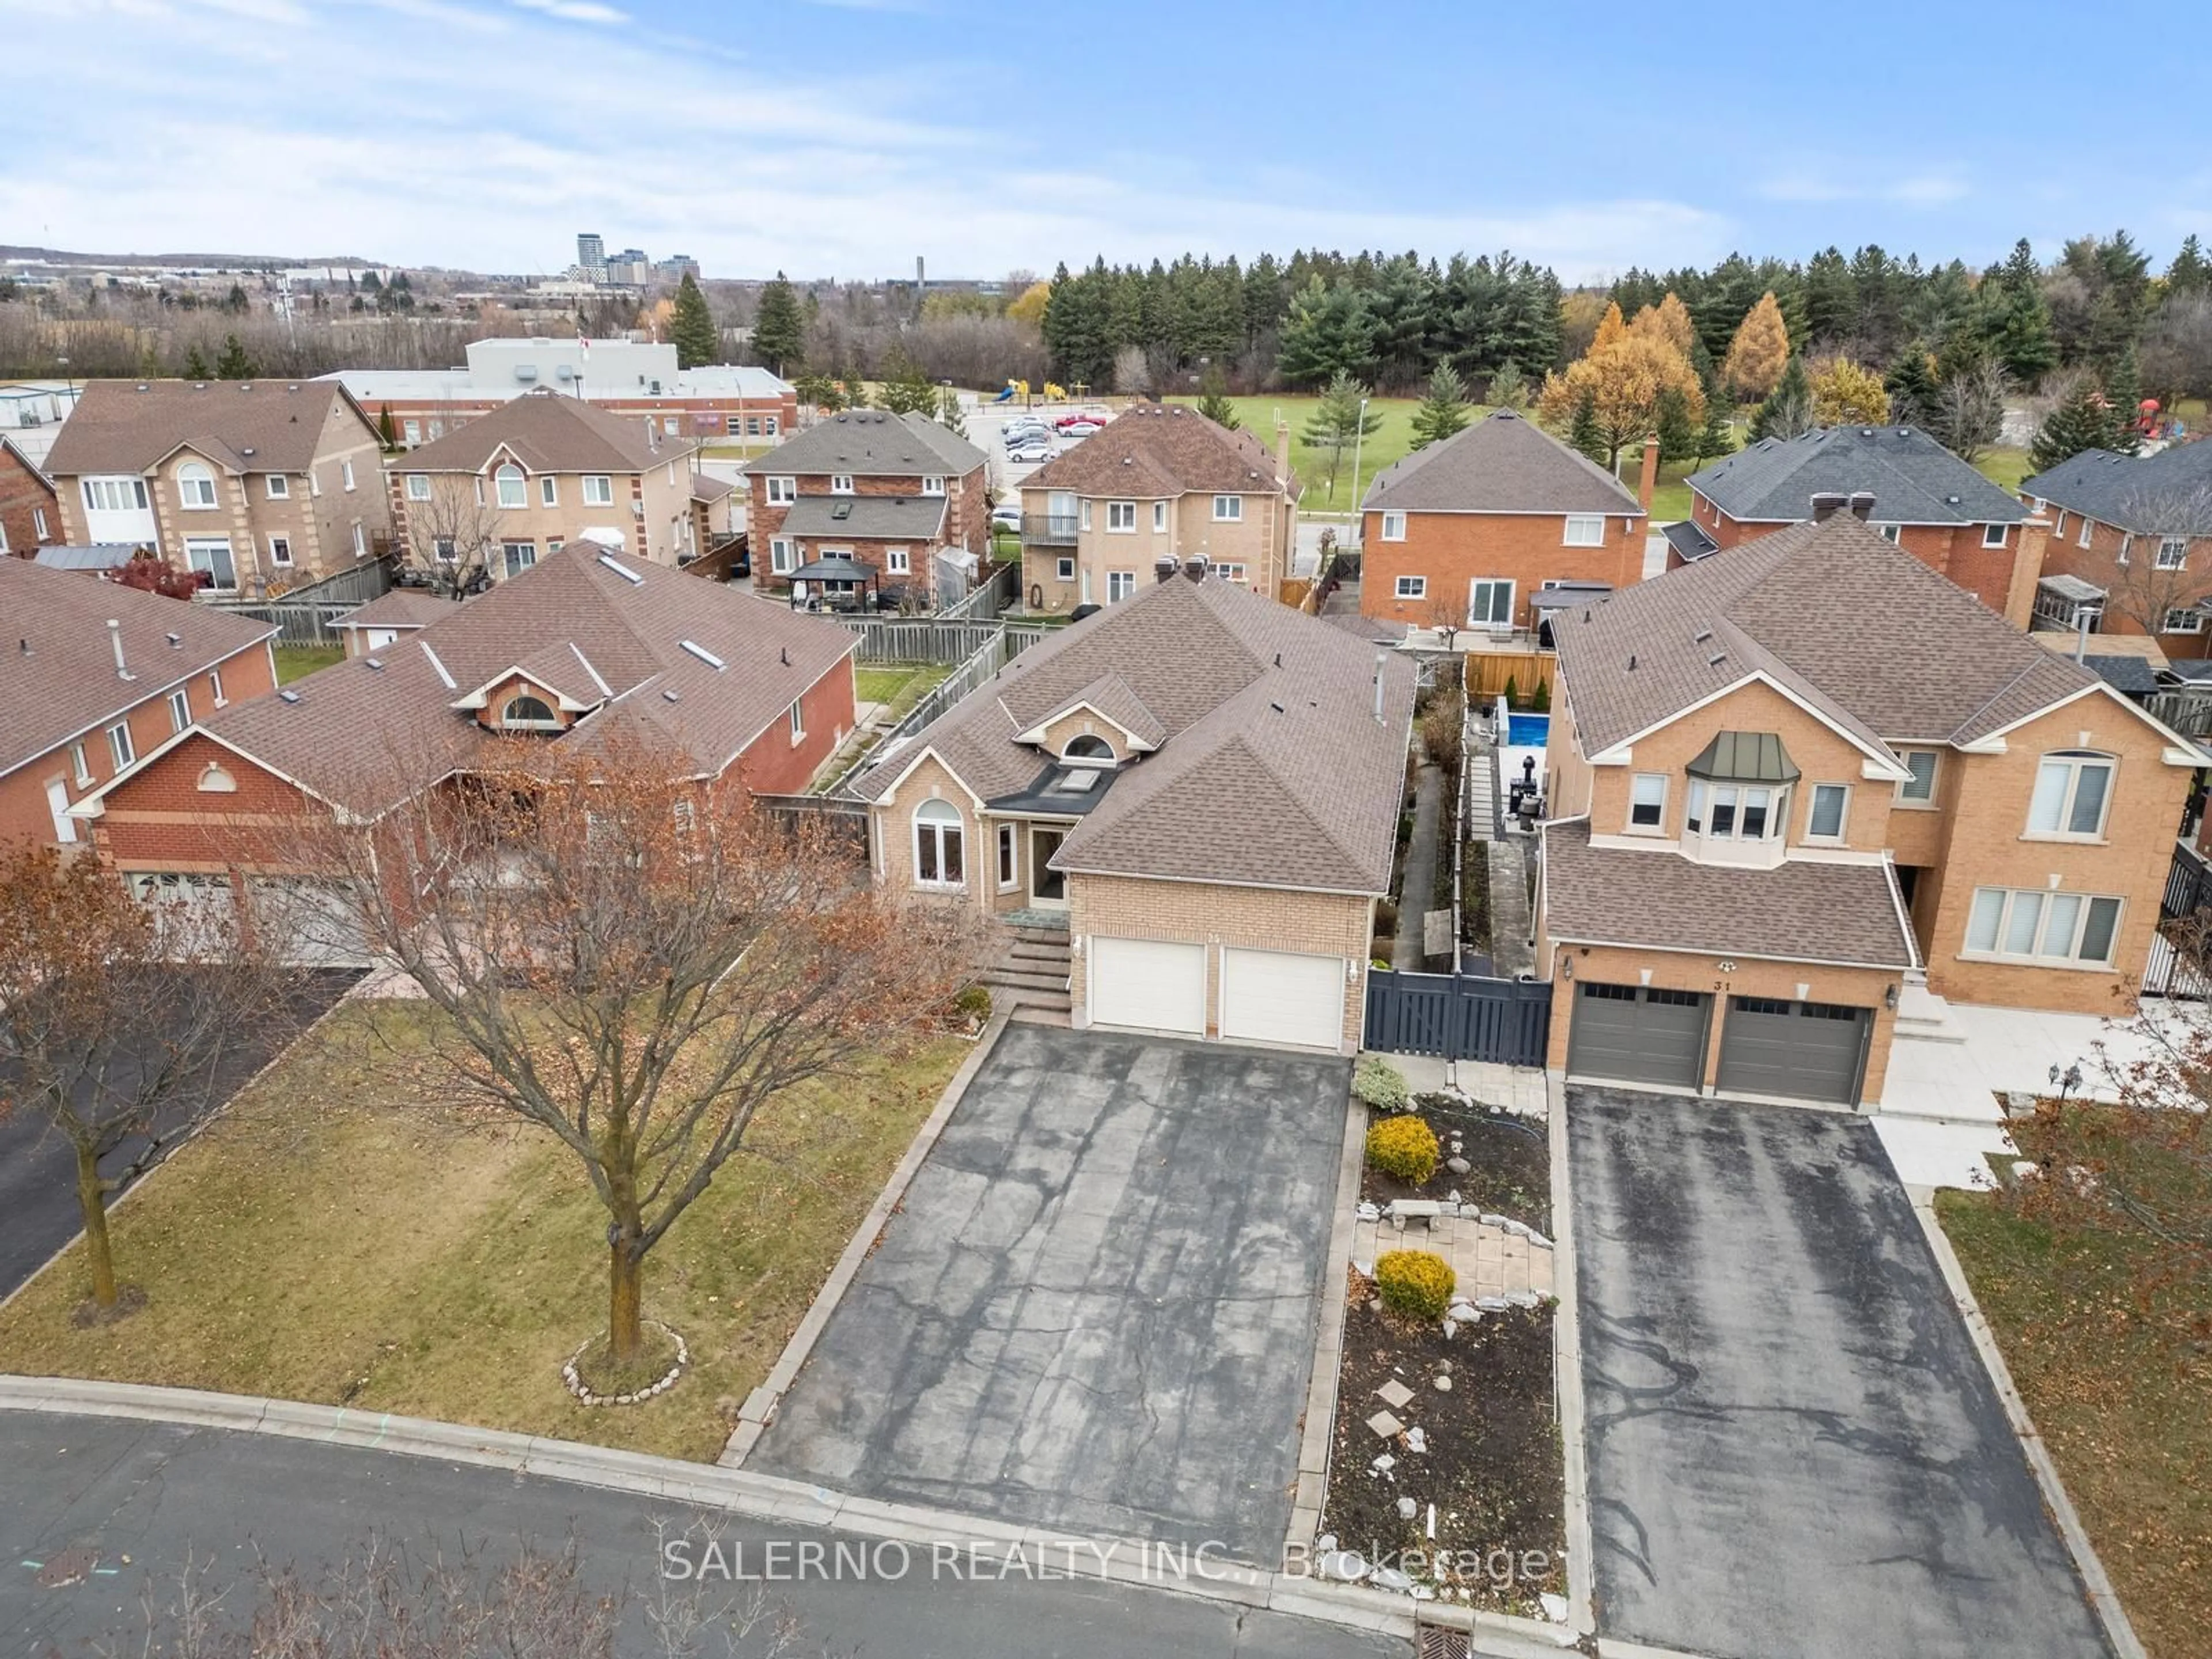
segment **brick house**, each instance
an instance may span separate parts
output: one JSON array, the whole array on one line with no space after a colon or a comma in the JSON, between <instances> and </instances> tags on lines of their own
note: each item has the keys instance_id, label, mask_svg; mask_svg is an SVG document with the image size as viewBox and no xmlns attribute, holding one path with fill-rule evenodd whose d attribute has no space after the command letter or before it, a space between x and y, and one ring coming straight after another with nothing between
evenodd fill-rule
<instances>
[{"instance_id":1,"label":"brick house","mask_svg":"<svg viewBox=\"0 0 2212 1659\"><path fill-rule=\"evenodd\" d=\"M924 414L862 410L842 411L788 438L772 453L748 463L744 470L749 496L747 527L757 584L787 587L791 574L807 563L842 556L875 572L883 590L933 594L964 589L990 551L987 458L981 450Z\"/></svg>"},{"instance_id":2,"label":"brick house","mask_svg":"<svg viewBox=\"0 0 2212 1659\"><path fill-rule=\"evenodd\" d=\"M2208 757L2087 669L2041 647L1853 515L1773 533L1561 617L1555 623L1559 667L1547 749L1552 818L1543 828L1537 964L1555 987L1551 1061L1572 1075L1679 1089L1859 1106L1879 1103L1900 1014L1922 1035L1940 1030L1948 1002L2122 1016L2145 969L2191 773Z\"/></svg>"},{"instance_id":3,"label":"brick house","mask_svg":"<svg viewBox=\"0 0 2212 1659\"><path fill-rule=\"evenodd\" d=\"M274 688L273 626L221 611L112 584L95 576L0 558L0 614L6 617L7 647L0 663L0 848L34 842L69 844L85 838L69 809L192 722L265 695Z\"/></svg>"},{"instance_id":4,"label":"brick house","mask_svg":"<svg viewBox=\"0 0 2212 1659\"><path fill-rule=\"evenodd\" d=\"M845 628L582 544L573 545L383 647L315 672L273 696L198 719L76 807L106 862L139 890L249 915L267 884L313 896L315 872L288 865L281 845L254 845L255 829L332 811L368 821L427 791L453 787L489 744L520 741L592 749L612 741L645 742L670 752L689 778L739 781L757 793L799 792L836 751L854 725L854 635ZM313 940L313 953L332 961L359 957L341 927ZM328 894L325 908L342 918L343 904Z\"/></svg>"},{"instance_id":5,"label":"brick house","mask_svg":"<svg viewBox=\"0 0 2212 1659\"><path fill-rule=\"evenodd\" d=\"M0 436L0 556L33 557L40 546L61 544L64 538L56 487L10 440Z\"/></svg>"},{"instance_id":6,"label":"brick house","mask_svg":"<svg viewBox=\"0 0 2212 1659\"><path fill-rule=\"evenodd\" d=\"M270 596L342 570L382 552L391 524L379 477L379 448L373 426L343 389L326 382L88 382L48 456L48 471L58 493L64 540L74 545L118 544L150 547L172 562L207 572L211 592Z\"/></svg>"},{"instance_id":7,"label":"brick house","mask_svg":"<svg viewBox=\"0 0 2212 1659\"><path fill-rule=\"evenodd\" d=\"M421 588L394 588L329 623L330 629L340 635L343 653L349 657L370 656L384 650L451 615L455 600Z\"/></svg>"},{"instance_id":8,"label":"brick house","mask_svg":"<svg viewBox=\"0 0 2212 1659\"><path fill-rule=\"evenodd\" d=\"M1667 528L1670 568L1844 507L1881 534L2022 629L2027 627L2043 558L2045 526L2021 504L1923 431L1903 426L1820 428L1791 440L1766 439L1690 475L1692 518Z\"/></svg>"},{"instance_id":9,"label":"brick house","mask_svg":"<svg viewBox=\"0 0 2212 1659\"><path fill-rule=\"evenodd\" d=\"M1604 470L1512 410L1500 410L1448 439L1415 452L1378 473L1362 502L1361 612L1370 617L1425 627L1448 617L1455 626L1506 631L1534 627L1536 594L1559 585L1626 586L1641 577L1647 514L1634 495Z\"/></svg>"},{"instance_id":10,"label":"brick house","mask_svg":"<svg viewBox=\"0 0 2212 1659\"><path fill-rule=\"evenodd\" d=\"M2126 457L2100 450L2087 451L2022 483L2020 489L2028 508L2051 520L2036 608L2037 624L2069 631L2085 619L2094 633L2152 635L2166 658L2184 659L2212 656L2212 632L2208 632L2208 604L2212 604L2212 444L2201 441L2142 457Z\"/></svg>"},{"instance_id":11,"label":"brick house","mask_svg":"<svg viewBox=\"0 0 2212 1659\"><path fill-rule=\"evenodd\" d=\"M441 370L342 370L322 378L343 385L380 423L388 408L397 445L409 450L436 441L536 388L580 397L611 415L651 422L665 440L772 443L798 425L797 396L792 386L763 367L708 365L682 370L674 344L627 338L489 337L468 344L463 366Z\"/></svg>"},{"instance_id":12,"label":"brick house","mask_svg":"<svg viewBox=\"0 0 2212 1659\"><path fill-rule=\"evenodd\" d=\"M1073 1023L1352 1052L1359 1044L1375 906L1389 891L1413 701L1413 667L1403 657L1207 572L1194 555L1185 567L1029 650L863 775L877 880L918 901L966 904L1020 931L1001 982L1027 999L1067 1009Z\"/></svg>"},{"instance_id":13,"label":"brick house","mask_svg":"<svg viewBox=\"0 0 2212 1659\"><path fill-rule=\"evenodd\" d=\"M1225 429L1188 406L1146 402L1135 405L1032 473L1021 485L1024 591L1032 608L1062 612L1083 604L1110 604L1137 592L1160 564L1203 560L1214 580L1236 583L1272 599L1290 573L1300 489L1284 454L1273 454L1251 433Z\"/></svg>"},{"instance_id":14,"label":"brick house","mask_svg":"<svg viewBox=\"0 0 2212 1659\"><path fill-rule=\"evenodd\" d=\"M430 575L471 586L479 574L495 581L508 579L586 536L638 558L669 567L696 550L693 504L695 444L666 437L643 419L617 415L576 398L540 391L514 399L457 432L387 460L384 468L396 541L410 564Z\"/></svg>"}]
</instances>

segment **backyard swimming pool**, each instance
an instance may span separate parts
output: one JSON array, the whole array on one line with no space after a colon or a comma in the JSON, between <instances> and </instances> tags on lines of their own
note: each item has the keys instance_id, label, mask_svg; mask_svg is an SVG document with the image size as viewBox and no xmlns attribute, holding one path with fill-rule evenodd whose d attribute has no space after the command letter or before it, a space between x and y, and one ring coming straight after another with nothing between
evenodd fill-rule
<instances>
[{"instance_id":1,"label":"backyard swimming pool","mask_svg":"<svg viewBox=\"0 0 2212 1659\"><path fill-rule=\"evenodd\" d=\"M1540 749L1547 746L1548 732L1548 714L1511 713L1508 715L1505 747Z\"/></svg>"}]
</instances>

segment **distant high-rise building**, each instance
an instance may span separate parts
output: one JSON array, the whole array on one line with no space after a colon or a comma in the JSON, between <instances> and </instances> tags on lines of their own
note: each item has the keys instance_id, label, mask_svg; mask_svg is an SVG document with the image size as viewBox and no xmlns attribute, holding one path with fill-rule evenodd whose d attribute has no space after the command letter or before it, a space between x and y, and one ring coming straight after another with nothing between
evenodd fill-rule
<instances>
[{"instance_id":1,"label":"distant high-rise building","mask_svg":"<svg viewBox=\"0 0 2212 1659\"><path fill-rule=\"evenodd\" d=\"M580 233L577 236L578 266L587 274L599 270L605 263L604 240L600 234L591 233Z\"/></svg>"}]
</instances>

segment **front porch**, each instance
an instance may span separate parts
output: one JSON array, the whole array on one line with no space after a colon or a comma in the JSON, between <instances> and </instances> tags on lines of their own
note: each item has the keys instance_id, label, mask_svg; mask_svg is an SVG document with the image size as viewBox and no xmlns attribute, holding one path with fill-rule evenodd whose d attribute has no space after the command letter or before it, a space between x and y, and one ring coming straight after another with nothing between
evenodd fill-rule
<instances>
[{"instance_id":1,"label":"front porch","mask_svg":"<svg viewBox=\"0 0 2212 1659\"><path fill-rule=\"evenodd\" d=\"M1063 908L1031 907L1000 913L1000 940L997 952L977 978L990 989L994 1006L1063 1026L1070 1021L1072 960L1068 911Z\"/></svg>"}]
</instances>

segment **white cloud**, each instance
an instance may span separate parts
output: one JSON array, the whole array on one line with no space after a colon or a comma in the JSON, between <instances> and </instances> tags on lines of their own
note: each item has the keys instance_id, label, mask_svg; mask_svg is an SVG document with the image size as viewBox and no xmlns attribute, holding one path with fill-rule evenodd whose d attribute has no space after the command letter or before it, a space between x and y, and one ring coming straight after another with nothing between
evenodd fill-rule
<instances>
[{"instance_id":1,"label":"white cloud","mask_svg":"<svg viewBox=\"0 0 2212 1659\"><path fill-rule=\"evenodd\" d=\"M1815 204L1847 202L1881 202L1911 207L1936 207L1960 200L1969 193L1968 185L1954 173L1947 172L1921 173L1886 179L1862 177L1843 178L1818 168L1797 168L1771 175L1755 187L1755 193L1765 199L1784 203Z\"/></svg>"},{"instance_id":2,"label":"white cloud","mask_svg":"<svg viewBox=\"0 0 2212 1659\"><path fill-rule=\"evenodd\" d=\"M67 7L0 0L0 27L52 73L19 88L11 166L0 177L0 219L17 239L84 249L367 256L512 273L557 270L570 259L578 228L654 251L692 252L714 273L872 276L907 268L918 252L938 271L985 276L1054 264L1326 246L1513 252L1556 266L1569 282L1624 266L1707 260L1724 251L1731 227L1711 211L1659 198L1553 203L1534 209L1364 199L1330 179L1255 169L1238 173L1165 149L1097 149L1064 167L1009 173L1009 132L1018 118L946 98L950 71L903 59L878 73L846 65L816 82L803 70L621 29L594 34L586 50L567 22L605 24L624 15L594 0L350 0L298 9L294 0L83 0ZM242 30L209 6L261 8L290 21L283 30ZM136 13L127 30L107 21L124 3Z\"/></svg>"}]
</instances>

